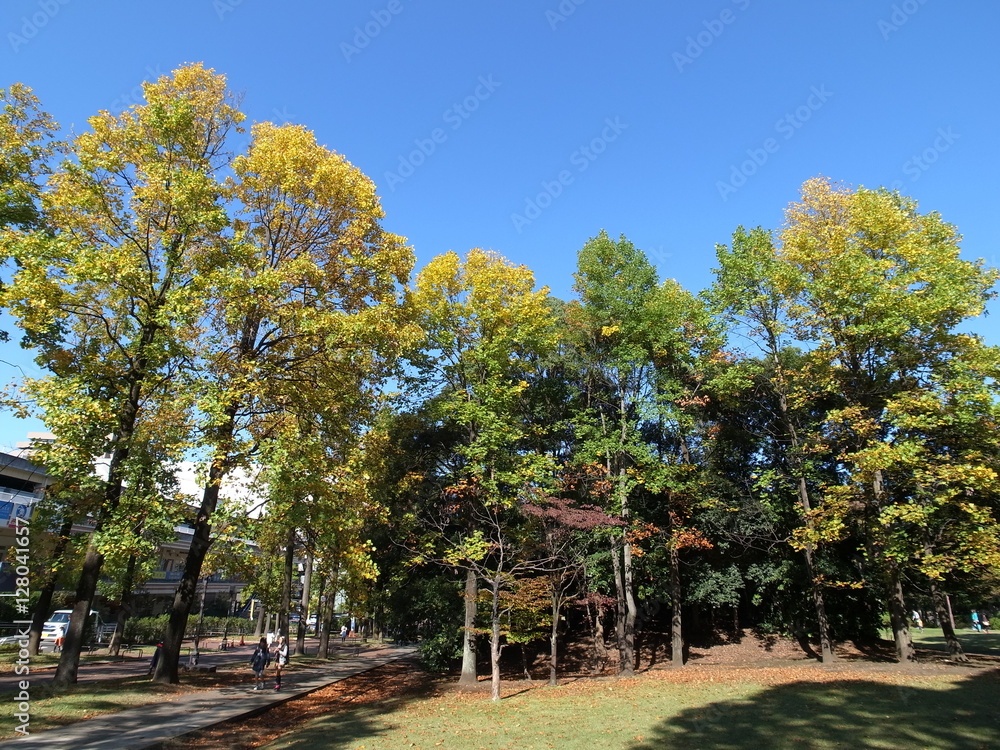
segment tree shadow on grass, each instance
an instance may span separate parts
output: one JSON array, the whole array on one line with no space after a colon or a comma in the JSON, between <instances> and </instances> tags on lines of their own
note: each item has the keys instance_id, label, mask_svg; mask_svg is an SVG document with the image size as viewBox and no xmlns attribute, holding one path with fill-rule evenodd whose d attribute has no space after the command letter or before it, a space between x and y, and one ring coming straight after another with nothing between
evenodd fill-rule
<instances>
[{"instance_id":1,"label":"tree shadow on grass","mask_svg":"<svg viewBox=\"0 0 1000 750\"><path fill-rule=\"evenodd\" d=\"M327 714L322 717L294 730L294 733L285 734L267 747L301 750L353 748L363 745L366 738L376 737L390 731L400 730L400 721L390 718L395 712L403 709L412 699L411 695L357 707L350 710Z\"/></svg>"},{"instance_id":2,"label":"tree shadow on grass","mask_svg":"<svg viewBox=\"0 0 1000 750\"><path fill-rule=\"evenodd\" d=\"M661 722L645 741L630 746L630 750L662 750L666 748L698 748L702 750L734 750L748 748L823 750L830 748L919 748L927 750L974 750L1000 747L1000 669L994 669L938 689L862 681L799 682L768 688L748 699L716 702L689 709Z\"/></svg>"}]
</instances>

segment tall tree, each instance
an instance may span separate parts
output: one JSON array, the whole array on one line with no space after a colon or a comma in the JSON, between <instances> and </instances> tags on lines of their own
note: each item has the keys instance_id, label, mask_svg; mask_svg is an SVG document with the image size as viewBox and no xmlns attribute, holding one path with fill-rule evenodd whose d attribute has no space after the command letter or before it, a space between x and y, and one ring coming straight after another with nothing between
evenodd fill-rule
<instances>
[{"instance_id":1,"label":"tall tree","mask_svg":"<svg viewBox=\"0 0 1000 750\"><path fill-rule=\"evenodd\" d=\"M228 193L235 210L230 233L221 241L215 270L210 275L212 298L207 334L202 342L206 416L205 447L208 454L208 476L182 578L176 593L155 680L177 682L177 659L199 572L211 540L211 519L218 503L220 487L232 467L248 461L258 447L279 432L285 413L309 419L351 427L353 415L380 380L405 332L394 314L399 284L405 282L412 265L412 253L401 238L380 228L383 214L372 182L340 155L320 145L306 128L265 123L254 126L248 152L234 160Z\"/></svg>"},{"instance_id":2,"label":"tall tree","mask_svg":"<svg viewBox=\"0 0 1000 750\"><path fill-rule=\"evenodd\" d=\"M511 265L497 255L476 249L463 262L455 252L435 257L418 276L411 297L414 319L424 333L422 344L410 359L423 395L430 398L434 417L450 426L460 435L455 448L455 471L444 493L444 507L433 513L437 539L448 546L438 558L467 572L466 601L477 600L473 587L481 577L490 587L492 606L491 648L494 698L499 698L500 602L502 592L523 561L517 558L519 543L509 527L516 501L528 487L545 481L552 471L547 456L519 449L527 434L527 424L519 404L535 365L535 355L552 347L556 335L545 289L535 290L533 276L526 267ZM471 607L467 606L466 638L474 632ZM474 665L466 664L463 676L474 681Z\"/></svg>"},{"instance_id":3,"label":"tall tree","mask_svg":"<svg viewBox=\"0 0 1000 750\"><path fill-rule=\"evenodd\" d=\"M642 417L653 396L649 338L651 322L644 314L657 288L657 273L644 254L623 237L616 242L603 231L584 245L579 254L574 287L581 301L568 312L584 364L586 392L577 424L578 461L604 464L613 487L608 513L621 518L623 527L611 542L611 558L617 603L616 622L620 673L626 677L635 673L635 625L638 612L631 535L635 522L633 506L640 479L637 467L651 464L651 452L639 429Z\"/></svg>"},{"instance_id":4,"label":"tall tree","mask_svg":"<svg viewBox=\"0 0 1000 750\"><path fill-rule=\"evenodd\" d=\"M717 310L731 326L738 327L758 347L766 363L762 372L776 408L774 443L778 446L789 480L793 483L807 531L812 532L814 524L812 513L814 487L810 488L810 468L804 428L793 405L809 397L808 390L795 378L795 371L787 366L788 358L784 355L788 342L790 300L782 291L788 287L782 280L793 271L778 258L770 233L759 227L748 232L741 227L734 233L731 247L717 246L717 280L710 293ZM821 578L816 568L814 543L808 541L803 544L804 561L811 591L820 642L821 661L828 662L834 658L833 642Z\"/></svg>"},{"instance_id":5,"label":"tall tree","mask_svg":"<svg viewBox=\"0 0 1000 750\"><path fill-rule=\"evenodd\" d=\"M198 281L208 247L226 222L215 172L225 164L224 139L241 118L227 97L222 80L197 65L145 85L146 103L119 115L104 111L89 120L91 130L75 138L69 148L71 156L50 178L40 202L45 233L10 228L0 236L2 253L16 261L18 270L3 299L25 332L25 344L38 350L37 362L53 374L24 384L28 396L63 404L43 416L59 438L62 425L93 414L106 429L106 440L96 454L110 454L109 471L97 508L95 532L80 574L74 609L55 679L56 685L74 684L85 625L105 557L99 547L102 529L118 508L137 430L144 418L143 403L154 398L173 398L175 364L187 355L203 309Z\"/></svg>"},{"instance_id":6,"label":"tall tree","mask_svg":"<svg viewBox=\"0 0 1000 750\"><path fill-rule=\"evenodd\" d=\"M844 400L840 408L827 413L825 430L835 439L846 481L825 491L824 504L814 512L827 517L826 530L838 530L830 516L854 520L863 534L869 566L881 577L900 661L914 657L902 584L909 561L895 553L886 532L895 526L889 521L900 505L909 503L907 472L893 466L891 455L896 433L888 413L892 405L925 394L927 376L960 353L967 336L956 331L957 326L982 312L998 274L960 257L958 233L935 213L920 214L914 201L886 190L849 189L815 178L803 184L801 200L788 207L779 258L790 268L783 291L792 299L790 320L796 336L810 345L806 374L820 387ZM806 530L804 541L820 541Z\"/></svg>"}]
</instances>

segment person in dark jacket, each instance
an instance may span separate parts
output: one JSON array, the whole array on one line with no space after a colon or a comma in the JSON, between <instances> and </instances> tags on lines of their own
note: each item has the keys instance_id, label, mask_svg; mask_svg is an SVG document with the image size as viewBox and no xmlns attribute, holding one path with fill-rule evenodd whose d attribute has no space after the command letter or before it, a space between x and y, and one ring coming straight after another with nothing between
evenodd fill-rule
<instances>
[{"instance_id":1,"label":"person in dark jacket","mask_svg":"<svg viewBox=\"0 0 1000 750\"><path fill-rule=\"evenodd\" d=\"M262 637L259 643L250 657L249 664L254 673L255 679L255 683L254 690L264 690L264 674L266 669L270 662L270 653L266 638Z\"/></svg>"}]
</instances>

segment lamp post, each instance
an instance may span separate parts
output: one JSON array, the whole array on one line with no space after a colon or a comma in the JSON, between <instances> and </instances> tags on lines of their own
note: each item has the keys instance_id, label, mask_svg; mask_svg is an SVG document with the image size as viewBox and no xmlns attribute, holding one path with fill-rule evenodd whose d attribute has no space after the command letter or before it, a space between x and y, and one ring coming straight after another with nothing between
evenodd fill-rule
<instances>
[{"instance_id":1,"label":"lamp post","mask_svg":"<svg viewBox=\"0 0 1000 750\"><path fill-rule=\"evenodd\" d=\"M196 626L196 631L194 639L194 645L189 658L189 666L197 666L199 659L199 648L200 632L203 621L204 613L205 601L207 590L208 576L203 577L203 584L201 596L199 616Z\"/></svg>"}]
</instances>

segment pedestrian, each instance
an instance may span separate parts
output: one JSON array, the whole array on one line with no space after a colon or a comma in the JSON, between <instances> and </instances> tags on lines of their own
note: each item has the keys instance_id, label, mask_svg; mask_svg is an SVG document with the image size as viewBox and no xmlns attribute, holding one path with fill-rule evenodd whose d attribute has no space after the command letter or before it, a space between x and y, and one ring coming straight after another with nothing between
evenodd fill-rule
<instances>
[{"instance_id":1,"label":"pedestrian","mask_svg":"<svg viewBox=\"0 0 1000 750\"><path fill-rule=\"evenodd\" d=\"M923 626L922 619L918 611L914 610L911 614L911 617L915 625L919 631L923 632Z\"/></svg>"},{"instance_id":2,"label":"pedestrian","mask_svg":"<svg viewBox=\"0 0 1000 750\"><path fill-rule=\"evenodd\" d=\"M270 662L270 651L269 651L266 637L261 637L260 641L250 658L249 664L254 674L255 685L253 690L260 690L264 689L264 673Z\"/></svg>"},{"instance_id":3,"label":"pedestrian","mask_svg":"<svg viewBox=\"0 0 1000 750\"><path fill-rule=\"evenodd\" d=\"M977 611L973 610L971 613L972 629L976 631L981 631L980 619Z\"/></svg>"},{"instance_id":4,"label":"pedestrian","mask_svg":"<svg viewBox=\"0 0 1000 750\"><path fill-rule=\"evenodd\" d=\"M990 622L987 615L984 614L981 619L982 629L989 634L990 630Z\"/></svg>"},{"instance_id":5,"label":"pedestrian","mask_svg":"<svg viewBox=\"0 0 1000 750\"><path fill-rule=\"evenodd\" d=\"M275 649L276 677L276 682L274 686L274 690L280 690L282 682L282 671L288 660L289 648L285 636L279 636Z\"/></svg>"},{"instance_id":6,"label":"pedestrian","mask_svg":"<svg viewBox=\"0 0 1000 750\"><path fill-rule=\"evenodd\" d=\"M346 642L347 637L348 633L348 629L346 625L342 625L340 633L341 637L342 643Z\"/></svg>"}]
</instances>

